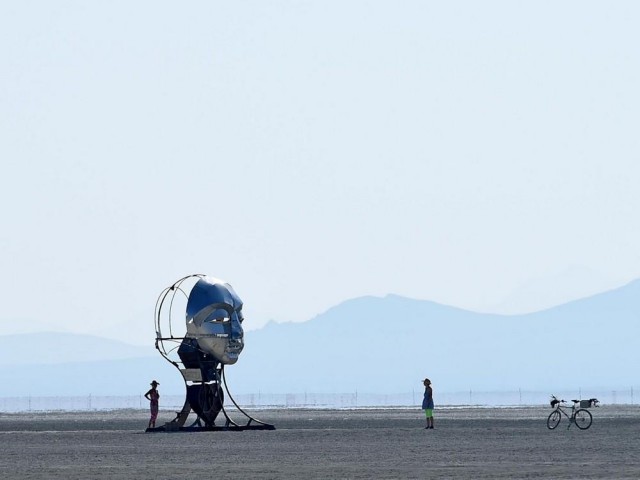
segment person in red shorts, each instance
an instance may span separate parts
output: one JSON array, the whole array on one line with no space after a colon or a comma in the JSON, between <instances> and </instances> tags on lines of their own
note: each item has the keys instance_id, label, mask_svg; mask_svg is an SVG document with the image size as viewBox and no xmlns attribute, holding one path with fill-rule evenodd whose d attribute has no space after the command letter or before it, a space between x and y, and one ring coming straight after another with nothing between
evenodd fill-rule
<instances>
[{"instance_id":1,"label":"person in red shorts","mask_svg":"<svg viewBox=\"0 0 640 480\"><path fill-rule=\"evenodd\" d=\"M155 423L158 415L159 407L159 398L160 396L157 387L159 384L155 379L150 384L152 388L144 395L150 402L150 418L148 428L155 428Z\"/></svg>"}]
</instances>

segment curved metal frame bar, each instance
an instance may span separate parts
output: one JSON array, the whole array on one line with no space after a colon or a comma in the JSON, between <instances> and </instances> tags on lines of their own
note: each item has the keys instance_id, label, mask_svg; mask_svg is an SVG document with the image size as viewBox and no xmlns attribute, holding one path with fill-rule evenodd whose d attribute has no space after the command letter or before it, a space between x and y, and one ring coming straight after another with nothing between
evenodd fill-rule
<instances>
[{"instance_id":1,"label":"curved metal frame bar","mask_svg":"<svg viewBox=\"0 0 640 480\"><path fill-rule=\"evenodd\" d=\"M230 418L225 408L223 402L221 409L227 421L227 428L230 424L236 427L244 428L250 426L252 422L258 423L266 429L275 429L275 427L271 424L264 422L253 417L241 408L237 403L231 394L226 381L226 376L224 370L224 365L222 365L220 370L222 379L222 383L228 397L232 402L238 411L245 416L248 420L245 426L243 427L239 425ZM222 387L220 381L218 381L218 386L219 392Z\"/></svg>"}]
</instances>

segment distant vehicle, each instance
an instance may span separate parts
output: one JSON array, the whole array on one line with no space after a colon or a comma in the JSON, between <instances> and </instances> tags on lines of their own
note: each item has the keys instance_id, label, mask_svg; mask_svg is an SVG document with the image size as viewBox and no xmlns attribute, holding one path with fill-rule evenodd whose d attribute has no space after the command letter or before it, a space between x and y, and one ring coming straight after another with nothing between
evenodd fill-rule
<instances>
[{"instance_id":1,"label":"distant vehicle","mask_svg":"<svg viewBox=\"0 0 640 480\"><path fill-rule=\"evenodd\" d=\"M591 426L593 418L591 413L587 408L597 407L599 403L598 399L594 398L587 400L572 400L573 403L570 415L563 406L567 403L565 400L560 400L552 394L550 404L553 409L547 420L547 427L552 430L558 426L561 420L563 415L569 419L569 424L567 430L574 422L578 428L582 430L586 430Z\"/></svg>"}]
</instances>

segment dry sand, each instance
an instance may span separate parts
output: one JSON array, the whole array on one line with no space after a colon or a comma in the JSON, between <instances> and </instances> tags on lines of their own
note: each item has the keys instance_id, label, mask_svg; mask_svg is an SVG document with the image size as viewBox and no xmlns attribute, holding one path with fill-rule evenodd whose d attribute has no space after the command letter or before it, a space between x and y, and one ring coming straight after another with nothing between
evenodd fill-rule
<instances>
[{"instance_id":1,"label":"dry sand","mask_svg":"<svg viewBox=\"0 0 640 480\"><path fill-rule=\"evenodd\" d=\"M143 433L147 419L147 412L136 411L12 414L0 414L0 478L58 479L117 478L137 479L194 478L302 478L306 480L314 478L589 478L640 479L640 407L605 406L593 410L594 422L590 430L566 429L566 420L554 431L547 430L545 421L551 409L539 407L504 409L443 408L435 410L435 430L424 430L420 410L391 409L377 410L265 410L253 412L256 417L276 424L276 431L173 433ZM160 412L161 422L171 420L171 412Z\"/></svg>"}]
</instances>

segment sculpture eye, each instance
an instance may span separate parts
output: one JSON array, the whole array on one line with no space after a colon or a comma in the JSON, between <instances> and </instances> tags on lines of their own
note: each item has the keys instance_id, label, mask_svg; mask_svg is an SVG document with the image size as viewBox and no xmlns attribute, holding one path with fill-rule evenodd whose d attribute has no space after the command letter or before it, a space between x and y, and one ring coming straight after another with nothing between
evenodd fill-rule
<instances>
[{"instance_id":1,"label":"sculpture eye","mask_svg":"<svg viewBox=\"0 0 640 480\"><path fill-rule=\"evenodd\" d=\"M229 317L220 317L209 320L209 322L222 323L226 323L230 321Z\"/></svg>"}]
</instances>

